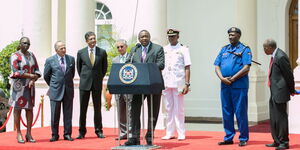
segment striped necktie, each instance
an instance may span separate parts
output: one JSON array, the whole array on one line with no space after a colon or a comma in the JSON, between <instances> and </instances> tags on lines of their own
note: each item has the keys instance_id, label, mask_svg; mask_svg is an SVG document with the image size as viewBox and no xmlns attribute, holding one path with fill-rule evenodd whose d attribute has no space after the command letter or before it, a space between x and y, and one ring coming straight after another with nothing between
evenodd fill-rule
<instances>
[{"instance_id":1,"label":"striped necktie","mask_svg":"<svg viewBox=\"0 0 300 150\"><path fill-rule=\"evenodd\" d=\"M144 49L143 48L142 53L141 62L144 63L146 58L147 52L147 48L145 46Z\"/></svg>"}]
</instances>

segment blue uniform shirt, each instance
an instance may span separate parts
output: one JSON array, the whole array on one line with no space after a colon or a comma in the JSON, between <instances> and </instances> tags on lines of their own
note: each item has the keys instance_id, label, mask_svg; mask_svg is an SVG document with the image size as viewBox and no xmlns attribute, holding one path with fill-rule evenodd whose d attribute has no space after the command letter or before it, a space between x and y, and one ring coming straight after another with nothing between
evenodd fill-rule
<instances>
[{"instance_id":1,"label":"blue uniform shirt","mask_svg":"<svg viewBox=\"0 0 300 150\"><path fill-rule=\"evenodd\" d=\"M221 50L216 59L214 63L215 66L219 66L221 70L223 77L231 77L234 75L243 68L244 65L251 65L252 56L250 48L239 42L234 46L231 44L224 46ZM248 75L246 75L238 79L230 85L227 85L223 83L221 83L221 88L224 88L232 86L234 88L248 88L249 86L249 80ZM239 56L231 53L243 53Z\"/></svg>"}]
</instances>

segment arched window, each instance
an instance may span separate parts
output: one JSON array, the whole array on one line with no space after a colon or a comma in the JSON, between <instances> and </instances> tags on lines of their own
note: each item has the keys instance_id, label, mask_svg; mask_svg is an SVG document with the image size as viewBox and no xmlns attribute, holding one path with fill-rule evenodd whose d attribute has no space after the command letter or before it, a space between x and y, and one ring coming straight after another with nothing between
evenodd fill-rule
<instances>
[{"instance_id":1,"label":"arched window","mask_svg":"<svg viewBox=\"0 0 300 150\"><path fill-rule=\"evenodd\" d=\"M298 23L298 0L292 0L289 11L289 57L291 64L293 70L296 66L297 68L297 64L296 62L298 58Z\"/></svg>"},{"instance_id":2,"label":"arched window","mask_svg":"<svg viewBox=\"0 0 300 150\"><path fill-rule=\"evenodd\" d=\"M100 2L96 2L95 17L95 27L97 38L97 45L106 50L110 50L112 46L111 44L112 34L112 23L113 17L111 12L109 8L104 4Z\"/></svg>"}]
</instances>

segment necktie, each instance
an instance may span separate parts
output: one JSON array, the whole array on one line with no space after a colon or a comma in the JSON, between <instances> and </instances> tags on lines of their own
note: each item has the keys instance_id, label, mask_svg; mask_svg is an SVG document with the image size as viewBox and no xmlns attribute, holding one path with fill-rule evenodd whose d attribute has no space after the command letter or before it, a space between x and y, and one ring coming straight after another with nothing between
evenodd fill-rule
<instances>
[{"instance_id":1,"label":"necktie","mask_svg":"<svg viewBox=\"0 0 300 150\"><path fill-rule=\"evenodd\" d=\"M61 57L60 61L61 59L61 68L64 73L65 71L65 65L63 57Z\"/></svg>"},{"instance_id":2,"label":"necktie","mask_svg":"<svg viewBox=\"0 0 300 150\"><path fill-rule=\"evenodd\" d=\"M90 57L89 55L92 66L94 65L94 58L93 49L90 49Z\"/></svg>"},{"instance_id":3,"label":"necktie","mask_svg":"<svg viewBox=\"0 0 300 150\"><path fill-rule=\"evenodd\" d=\"M147 53L147 48L145 46L142 52L141 62L144 63Z\"/></svg>"},{"instance_id":4,"label":"necktie","mask_svg":"<svg viewBox=\"0 0 300 150\"><path fill-rule=\"evenodd\" d=\"M269 88L271 84L270 82L270 78L271 70L273 62L273 57L271 57L269 68L268 75L268 84Z\"/></svg>"},{"instance_id":5,"label":"necktie","mask_svg":"<svg viewBox=\"0 0 300 150\"><path fill-rule=\"evenodd\" d=\"M122 55L120 57L120 63L125 63L125 57L126 56Z\"/></svg>"}]
</instances>

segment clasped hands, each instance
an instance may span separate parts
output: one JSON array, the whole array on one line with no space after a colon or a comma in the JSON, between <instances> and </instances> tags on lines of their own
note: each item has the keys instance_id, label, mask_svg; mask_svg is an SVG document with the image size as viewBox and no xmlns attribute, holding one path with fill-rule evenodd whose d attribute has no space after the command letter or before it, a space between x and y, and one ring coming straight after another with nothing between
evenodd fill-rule
<instances>
[{"instance_id":1,"label":"clasped hands","mask_svg":"<svg viewBox=\"0 0 300 150\"><path fill-rule=\"evenodd\" d=\"M29 88L33 87L35 85L35 81L40 77L36 74L30 74L30 78L31 80L29 82Z\"/></svg>"},{"instance_id":2,"label":"clasped hands","mask_svg":"<svg viewBox=\"0 0 300 150\"><path fill-rule=\"evenodd\" d=\"M221 80L224 84L229 85L231 85L236 79L232 77L225 77L221 78Z\"/></svg>"}]
</instances>

